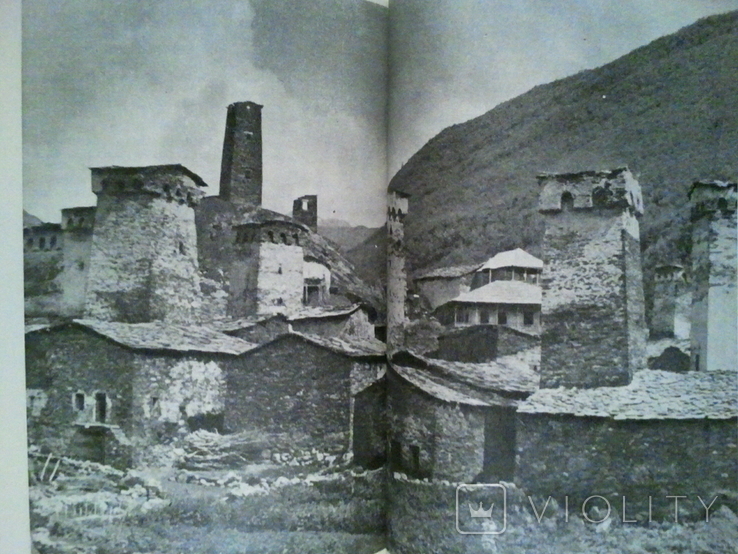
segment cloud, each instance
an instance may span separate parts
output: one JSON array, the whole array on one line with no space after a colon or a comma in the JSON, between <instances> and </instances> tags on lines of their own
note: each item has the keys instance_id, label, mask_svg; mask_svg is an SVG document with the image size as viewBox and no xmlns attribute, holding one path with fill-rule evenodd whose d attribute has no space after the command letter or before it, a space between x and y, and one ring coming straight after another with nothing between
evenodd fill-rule
<instances>
[{"instance_id":1,"label":"cloud","mask_svg":"<svg viewBox=\"0 0 738 554\"><path fill-rule=\"evenodd\" d=\"M180 162L202 176L216 193L227 104L248 99L264 105L265 206L289 213L293 197L312 192L319 194L322 214L336 210L343 218L364 223L381 221L384 181L383 121L372 120L372 104L383 104L383 98L371 99L382 89L362 83L361 91L352 92L352 78L343 81L320 68L326 65L346 67L340 48L332 50L327 60L306 58L306 49L289 53L291 66L275 69L264 54L264 46L279 39L283 30L269 25L247 2L200 2L195 0L124 2L27 0L24 4L24 203L27 209L46 220L58 220L58 210L63 207L94 204L95 198L89 191L89 167L103 165L143 165ZM304 34L315 33L318 21L305 17L289 19ZM345 42L349 28L346 21L333 26L332 39ZM332 99L325 103L323 90L331 90L331 83L339 83ZM382 37L364 36L363 43L379 42ZM291 4L279 3L283 15ZM350 198L356 194L363 200L358 203ZM319 86L310 88L311 77Z\"/></svg>"}]
</instances>

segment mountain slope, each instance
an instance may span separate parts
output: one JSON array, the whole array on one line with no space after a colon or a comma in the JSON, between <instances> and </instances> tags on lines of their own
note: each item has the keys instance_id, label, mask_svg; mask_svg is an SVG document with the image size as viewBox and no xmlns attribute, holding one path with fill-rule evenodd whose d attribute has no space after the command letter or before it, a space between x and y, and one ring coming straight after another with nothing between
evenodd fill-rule
<instances>
[{"instance_id":1,"label":"mountain slope","mask_svg":"<svg viewBox=\"0 0 738 554\"><path fill-rule=\"evenodd\" d=\"M605 169L627 164L641 182L647 209L640 228L646 273L658 262L675 260L688 261L691 240L686 195L690 184L697 179L738 179L738 11L705 19L628 54L607 65L535 88L473 120L445 129L419 150L391 180L390 189L411 193L410 210L405 223L410 270L481 261L499 251L520 246L537 255L542 228L537 211L536 173Z\"/></svg>"}]
</instances>

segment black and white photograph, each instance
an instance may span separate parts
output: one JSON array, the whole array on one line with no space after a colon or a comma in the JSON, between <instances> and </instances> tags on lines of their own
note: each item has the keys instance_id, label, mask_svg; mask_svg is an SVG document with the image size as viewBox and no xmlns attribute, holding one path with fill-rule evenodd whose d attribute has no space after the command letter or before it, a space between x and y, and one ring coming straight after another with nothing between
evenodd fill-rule
<instances>
[{"instance_id":1,"label":"black and white photograph","mask_svg":"<svg viewBox=\"0 0 738 554\"><path fill-rule=\"evenodd\" d=\"M466 0L233 0L211 1L24 0L21 9L22 182L22 240L23 362L8 369L24 378L28 537L31 554L275 554L279 553L416 554L733 553L738 542L738 249L738 0L570 0L555 4Z\"/></svg>"}]
</instances>

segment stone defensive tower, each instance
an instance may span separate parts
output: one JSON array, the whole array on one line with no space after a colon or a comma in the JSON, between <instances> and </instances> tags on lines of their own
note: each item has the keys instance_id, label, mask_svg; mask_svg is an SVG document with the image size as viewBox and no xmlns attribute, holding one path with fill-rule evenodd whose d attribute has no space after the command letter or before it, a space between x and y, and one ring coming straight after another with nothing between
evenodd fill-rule
<instances>
[{"instance_id":1,"label":"stone defensive tower","mask_svg":"<svg viewBox=\"0 0 738 554\"><path fill-rule=\"evenodd\" d=\"M85 316L94 319L132 323L158 320L170 322L192 323L199 310L199 288L197 246L194 207L203 195L200 188L206 184L195 174L180 165L142 167L108 167L92 169L92 190L98 197L91 248L85 310Z\"/></svg>"},{"instance_id":2,"label":"stone defensive tower","mask_svg":"<svg viewBox=\"0 0 738 554\"><path fill-rule=\"evenodd\" d=\"M634 371L645 367L645 320L638 217L644 212L640 186L629 170L624 167L609 171L588 171L577 173L539 175L540 193L539 210L545 219L542 317L544 330L542 335L541 388L551 388L562 386L587 388L628 384Z\"/></svg>"},{"instance_id":3,"label":"stone defensive tower","mask_svg":"<svg viewBox=\"0 0 738 554\"><path fill-rule=\"evenodd\" d=\"M92 238L96 207L76 207L62 210L62 221L61 226L64 238L63 243L62 304L62 313L66 316L81 316L84 311L91 252Z\"/></svg>"},{"instance_id":4,"label":"stone defensive tower","mask_svg":"<svg viewBox=\"0 0 738 554\"><path fill-rule=\"evenodd\" d=\"M404 326L406 317L407 275L404 236L404 220L408 212L409 195L398 191L388 192L387 236L387 349L390 354L404 346Z\"/></svg>"},{"instance_id":5,"label":"stone defensive tower","mask_svg":"<svg viewBox=\"0 0 738 554\"><path fill-rule=\"evenodd\" d=\"M261 115L262 105L248 101L231 104L228 108L221 166L220 191L219 196L225 200L238 204L246 204L256 206L261 206L262 198L262 146Z\"/></svg>"},{"instance_id":6,"label":"stone defensive tower","mask_svg":"<svg viewBox=\"0 0 738 554\"><path fill-rule=\"evenodd\" d=\"M737 182L710 181L693 183L689 193L693 231L692 262L692 292L691 363L694 370L728 370L737 368L738 352L738 336L736 316L738 309L736 290L736 226Z\"/></svg>"},{"instance_id":7,"label":"stone defensive tower","mask_svg":"<svg viewBox=\"0 0 738 554\"><path fill-rule=\"evenodd\" d=\"M683 266L676 264L666 264L655 267L653 287L653 307L651 316L650 333L651 339L667 337L688 338L689 319L688 310L691 306L683 306L685 300L691 304L689 297L689 286Z\"/></svg>"},{"instance_id":8,"label":"stone defensive tower","mask_svg":"<svg viewBox=\"0 0 738 554\"><path fill-rule=\"evenodd\" d=\"M234 318L257 314L268 314L288 312L299 310L303 304L303 270L304 258L303 245L306 240L307 231L303 226L287 221L274 220L257 223L246 223L234 227L235 237L234 255L230 265L229 275L230 291L228 307L228 315Z\"/></svg>"},{"instance_id":9,"label":"stone defensive tower","mask_svg":"<svg viewBox=\"0 0 738 554\"><path fill-rule=\"evenodd\" d=\"M292 215L293 219L306 226L314 232L317 232L318 222L318 200L317 195L305 195L293 201L293 208Z\"/></svg>"}]
</instances>

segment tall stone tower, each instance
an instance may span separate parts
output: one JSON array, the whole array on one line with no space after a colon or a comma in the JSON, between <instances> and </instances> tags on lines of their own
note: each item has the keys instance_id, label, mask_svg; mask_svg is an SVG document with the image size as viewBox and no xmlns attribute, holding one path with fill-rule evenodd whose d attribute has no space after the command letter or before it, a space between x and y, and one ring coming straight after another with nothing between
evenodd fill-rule
<instances>
[{"instance_id":1,"label":"tall stone tower","mask_svg":"<svg viewBox=\"0 0 738 554\"><path fill-rule=\"evenodd\" d=\"M688 193L692 207L691 216L693 227L692 266L692 323L690 340L692 369L699 370L738 369L738 336L736 316L738 309L736 290L736 224L737 184L733 182L695 182Z\"/></svg>"},{"instance_id":2,"label":"tall stone tower","mask_svg":"<svg viewBox=\"0 0 738 554\"><path fill-rule=\"evenodd\" d=\"M540 193L539 209L545 219L542 317L544 330L542 336L541 387L548 388L562 386L587 388L628 384L634 371L645 367L645 320L638 217L644 211L639 183L626 167L609 171L589 171L577 173L539 175Z\"/></svg>"},{"instance_id":3,"label":"tall stone tower","mask_svg":"<svg viewBox=\"0 0 738 554\"><path fill-rule=\"evenodd\" d=\"M684 336L690 318L683 308L684 299L689 297L689 286L684 269L680 264L664 264L655 267L653 287L653 306L651 318L650 333L651 339L667 337L687 338L689 332ZM687 300L691 305L691 299Z\"/></svg>"},{"instance_id":4,"label":"tall stone tower","mask_svg":"<svg viewBox=\"0 0 738 554\"><path fill-rule=\"evenodd\" d=\"M274 220L255 223L245 223L234 227L235 235L235 245L228 275L230 290L228 309L228 315L235 318L258 314L268 314L292 312L303 307L303 276L304 256L303 245L306 240L307 231L303 226L288 221Z\"/></svg>"},{"instance_id":5,"label":"tall stone tower","mask_svg":"<svg viewBox=\"0 0 738 554\"><path fill-rule=\"evenodd\" d=\"M93 229L95 218L95 207L76 207L62 210L63 253L62 292L62 313L66 316L81 316L84 311L90 262Z\"/></svg>"},{"instance_id":6,"label":"tall stone tower","mask_svg":"<svg viewBox=\"0 0 738 554\"><path fill-rule=\"evenodd\" d=\"M256 206L261 206L262 198L262 146L261 115L262 105L248 101L231 104L228 108L221 167L220 190L219 196L228 201L238 204L246 204Z\"/></svg>"},{"instance_id":7,"label":"tall stone tower","mask_svg":"<svg viewBox=\"0 0 738 554\"><path fill-rule=\"evenodd\" d=\"M404 346L404 327L406 316L405 306L407 293L407 275L404 236L404 220L408 212L409 195L398 191L390 191L388 195L387 238L387 350L391 354Z\"/></svg>"},{"instance_id":8,"label":"tall stone tower","mask_svg":"<svg viewBox=\"0 0 738 554\"><path fill-rule=\"evenodd\" d=\"M85 311L86 318L133 323L157 320L172 322L192 323L199 310L199 289L197 247L194 206L204 194L199 188L206 184L196 175L180 165L142 167L109 167L92 169L92 189L98 198L91 248Z\"/></svg>"},{"instance_id":9,"label":"tall stone tower","mask_svg":"<svg viewBox=\"0 0 738 554\"><path fill-rule=\"evenodd\" d=\"M293 219L301 223L309 228L314 232L317 232L318 222L318 199L317 195L305 195L293 201L293 208L292 215Z\"/></svg>"}]
</instances>

